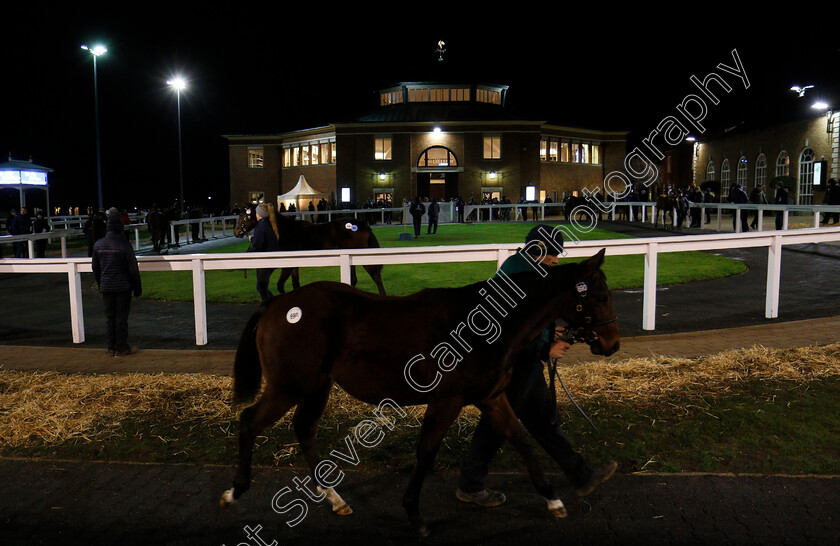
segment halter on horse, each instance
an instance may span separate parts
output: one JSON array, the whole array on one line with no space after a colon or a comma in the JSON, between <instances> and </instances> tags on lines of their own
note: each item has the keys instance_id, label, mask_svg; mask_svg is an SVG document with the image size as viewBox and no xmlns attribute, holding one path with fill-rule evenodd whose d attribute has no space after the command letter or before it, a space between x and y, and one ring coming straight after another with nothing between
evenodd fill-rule
<instances>
[{"instance_id":1,"label":"halter on horse","mask_svg":"<svg viewBox=\"0 0 840 546\"><path fill-rule=\"evenodd\" d=\"M234 395L237 402L254 398L265 376L265 390L257 403L243 410L240 417L239 464L232 488L221 497L223 507L239 498L249 487L254 439L296 405L292 425L318 488L339 514L350 514L350 508L334 489L340 480L324 481L314 443L317 426L335 382L352 396L366 403L395 407L427 404L414 470L402 501L410 522L421 535L429 534L419 510L419 497L425 475L431 468L444 436L465 405L476 405L510 441L525 461L533 483L555 516L564 517L567 511L540 469L523 427L514 414L504 392L516 356L526 344L558 318L565 320L595 354L609 355L618 350L620 339L610 292L601 268L605 255L603 250L588 260L546 268L534 261L534 271L505 275L459 288L427 289L405 297L385 297L360 291L341 283L316 282L274 299L250 318L238 346L234 369ZM392 419L381 423L392 430ZM370 421L376 431L380 423Z\"/></svg>"},{"instance_id":2,"label":"halter on horse","mask_svg":"<svg viewBox=\"0 0 840 546\"><path fill-rule=\"evenodd\" d=\"M363 221L352 218L343 218L324 223L315 224L304 221L294 220L278 212L275 216L278 225L279 237L278 242L281 250L310 250L352 248L378 248L379 244L369 225ZM249 208L239 218L234 228L235 236L241 238L255 228L258 221ZM287 279L292 276L293 290L300 288L298 268L283 268L277 283L277 289L280 294L285 292L284 286ZM385 290L381 277L382 265L375 264L363 266L375 283L380 294L385 295ZM355 266L351 266L351 285L355 286L357 281Z\"/></svg>"}]
</instances>

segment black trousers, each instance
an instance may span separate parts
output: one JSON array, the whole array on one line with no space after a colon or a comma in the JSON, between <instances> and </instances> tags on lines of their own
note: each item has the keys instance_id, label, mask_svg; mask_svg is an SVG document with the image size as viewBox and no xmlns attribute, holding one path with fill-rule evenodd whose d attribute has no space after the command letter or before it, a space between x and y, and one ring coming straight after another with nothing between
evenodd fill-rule
<instances>
[{"instance_id":1,"label":"black trousers","mask_svg":"<svg viewBox=\"0 0 840 546\"><path fill-rule=\"evenodd\" d=\"M581 485L591 477L592 470L578 452L574 450L570 441L561 428L561 421L558 413L554 425L550 422L552 401L549 388L543 375L544 365L538 360L530 358L521 360L515 363L511 381L506 390L506 394L516 415L530 434L560 466L574 486ZM488 419L482 416L475 432L467 455L462 465L459 486L462 491L473 493L485 489L484 482L489 470L489 464L505 440L504 436L494 430Z\"/></svg>"},{"instance_id":2,"label":"black trousers","mask_svg":"<svg viewBox=\"0 0 840 546\"><path fill-rule=\"evenodd\" d=\"M256 269L256 276L257 280L256 284L257 290L261 298L262 302L264 302L271 298L271 295L268 288L271 276L275 269L273 268Z\"/></svg>"},{"instance_id":3,"label":"black trousers","mask_svg":"<svg viewBox=\"0 0 840 546\"><path fill-rule=\"evenodd\" d=\"M413 223L415 235L415 237L419 237L420 235L422 223L422 217L420 216L414 216L413 219Z\"/></svg>"},{"instance_id":4,"label":"black trousers","mask_svg":"<svg viewBox=\"0 0 840 546\"><path fill-rule=\"evenodd\" d=\"M128 318L130 310L131 298L131 291L126 291L122 292L102 292L105 307L106 323L106 337L108 350L117 351L125 351L129 349L128 340Z\"/></svg>"},{"instance_id":5,"label":"black trousers","mask_svg":"<svg viewBox=\"0 0 840 546\"><path fill-rule=\"evenodd\" d=\"M437 218L435 217L436 218L429 217L428 225L427 230L427 234L435 234L437 230L438 222Z\"/></svg>"}]
</instances>

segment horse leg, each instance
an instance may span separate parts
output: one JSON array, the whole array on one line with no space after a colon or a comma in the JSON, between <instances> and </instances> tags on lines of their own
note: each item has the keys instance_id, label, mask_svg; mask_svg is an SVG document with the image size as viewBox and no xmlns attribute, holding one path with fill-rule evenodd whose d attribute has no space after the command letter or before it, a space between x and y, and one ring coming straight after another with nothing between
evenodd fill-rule
<instances>
[{"instance_id":1,"label":"horse leg","mask_svg":"<svg viewBox=\"0 0 840 546\"><path fill-rule=\"evenodd\" d=\"M327 382L319 391L305 397L296 409L292 421L294 431L311 472L313 479L317 485L318 494L323 494L331 505L333 511L341 515L347 515L352 514L352 510L336 491L333 487L322 487L316 476L315 470L320 461L317 456L314 440L317 432L318 423L325 408L332 388L332 382Z\"/></svg>"},{"instance_id":2,"label":"horse leg","mask_svg":"<svg viewBox=\"0 0 840 546\"><path fill-rule=\"evenodd\" d=\"M381 265L367 265L363 266L370 276L376 285L380 294L382 295L386 295L381 275L382 267Z\"/></svg>"},{"instance_id":3,"label":"horse leg","mask_svg":"<svg viewBox=\"0 0 840 546\"><path fill-rule=\"evenodd\" d=\"M285 283L293 271L291 268L282 268L280 275L277 282L277 289L279 294L285 293Z\"/></svg>"},{"instance_id":4,"label":"horse leg","mask_svg":"<svg viewBox=\"0 0 840 546\"><path fill-rule=\"evenodd\" d=\"M355 265L350 267L351 279L351 286L355 287L357 283L357 278Z\"/></svg>"},{"instance_id":5,"label":"horse leg","mask_svg":"<svg viewBox=\"0 0 840 546\"><path fill-rule=\"evenodd\" d=\"M496 431L503 434L512 444L525 463L530 476L538 493L545 498L550 512L558 518L566 517L567 513L562 501L554 496L553 488L546 478L536 458L524 427L514 414L506 395L502 394L488 401L477 405L483 414L487 416Z\"/></svg>"},{"instance_id":6,"label":"horse leg","mask_svg":"<svg viewBox=\"0 0 840 546\"><path fill-rule=\"evenodd\" d=\"M220 502L221 506L225 507L233 502L249 489L251 480L251 465L254 443L256 438L263 430L277 421L294 405L295 401L284 395L277 393L267 386L263 394L258 402L242 411L240 418L238 469L234 479L233 486L223 494Z\"/></svg>"},{"instance_id":7,"label":"horse leg","mask_svg":"<svg viewBox=\"0 0 840 546\"><path fill-rule=\"evenodd\" d=\"M300 288L299 273L299 268L294 268L292 271L292 285L294 290L298 289Z\"/></svg>"},{"instance_id":8,"label":"horse leg","mask_svg":"<svg viewBox=\"0 0 840 546\"><path fill-rule=\"evenodd\" d=\"M446 433L460 412L462 407L461 399L449 399L432 402L427 407L421 429L420 441L417 450L417 456L410 480L403 497L403 504L412 525L421 536L429 536L429 531L419 513L419 501L420 493L425 476L432 467L439 448Z\"/></svg>"}]
</instances>

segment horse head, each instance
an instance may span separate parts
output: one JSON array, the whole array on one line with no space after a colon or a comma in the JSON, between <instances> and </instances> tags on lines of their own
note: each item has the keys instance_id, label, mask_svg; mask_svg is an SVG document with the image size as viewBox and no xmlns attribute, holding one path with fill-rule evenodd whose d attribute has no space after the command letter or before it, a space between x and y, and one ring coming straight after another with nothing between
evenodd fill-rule
<instances>
[{"instance_id":1,"label":"horse head","mask_svg":"<svg viewBox=\"0 0 840 546\"><path fill-rule=\"evenodd\" d=\"M234 228L234 233L237 238L241 238L251 231L256 226L257 222L250 208L245 210L238 218Z\"/></svg>"},{"instance_id":2,"label":"horse head","mask_svg":"<svg viewBox=\"0 0 840 546\"><path fill-rule=\"evenodd\" d=\"M593 354L608 356L618 351L620 343L620 335L611 292L606 282L606 277L601 268L604 261L605 248L595 255L577 265L574 290L572 297L573 304L564 311L562 317L568 324L569 333L574 340L588 343Z\"/></svg>"}]
</instances>

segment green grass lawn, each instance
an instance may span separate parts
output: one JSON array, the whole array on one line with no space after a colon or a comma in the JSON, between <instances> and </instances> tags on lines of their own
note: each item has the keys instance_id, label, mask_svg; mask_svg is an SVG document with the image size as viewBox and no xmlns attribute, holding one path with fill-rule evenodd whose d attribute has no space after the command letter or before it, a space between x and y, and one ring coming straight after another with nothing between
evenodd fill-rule
<instances>
[{"instance_id":1,"label":"green grass lawn","mask_svg":"<svg viewBox=\"0 0 840 546\"><path fill-rule=\"evenodd\" d=\"M388 295L403 296L425 288L461 286L482 281L493 276L496 270L496 262L466 262L386 266L381 274ZM436 235L422 235L420 239L400 240L399 236L404 230L403 226L378 226L373 229L382 248L507 243L522 242L534 223L498 223L492 224L441 225ZM666 285L720 277L742 273L747 268L742 262L704 252L660 253L658 272L658 284ZM208 302L254 302L259 300L255 286L256 276L253 270L207 271L206 276L206 292ZM143 298L177 301L192 300L192 278L190 272L143 272ZM611 289L637 288L643 285L644 255L607 257L604 268ZM339 267L301 268L300 275L302 284L323 280L339 281ZM627 235L596 229L580 238L587 240L623 238ZM358 288L366 291L377 292L374 283L362 268L357 268ZM238 240L229 246L219 248L214 252L246 252L248 241ZM281 273L278 269L272 276L270 290L276 294L275 284ZM285 288L291 291L291 279Z\"/></svg>"}]
</instances>

